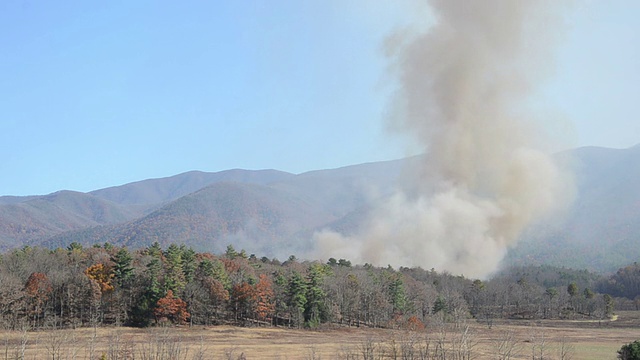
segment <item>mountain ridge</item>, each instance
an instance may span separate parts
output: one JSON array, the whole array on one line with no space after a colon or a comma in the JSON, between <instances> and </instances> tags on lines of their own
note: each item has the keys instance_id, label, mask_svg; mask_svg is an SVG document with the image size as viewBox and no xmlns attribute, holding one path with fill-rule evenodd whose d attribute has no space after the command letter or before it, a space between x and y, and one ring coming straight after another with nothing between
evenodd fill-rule
<instances>
[{"instance_id":1,"label":"mountain ridge","mask_svg":"<svg viewBox=\"0 0 640 360\"><path fill-rule=\"evenodd\" d=\"M145 246L155 241L184 243L200 250L219 251L229 243L273 255L308 248L314 232L325 228L351 235L366 219L373 202L391 194L402 185L403 176L422 160L418 157L360 164L295 174L270 169L256 170L233 169L212 173L192 171L164 178L150 179L88 192L60 191L42 196L0 197L0 247L5 249L26 245L65 246L73 240L83 244L110 242L133 247ZM545 264L585 268L601 271L611 271L640 257L640 171L640 144L626 149L583 147L559 153L557 157L570 157L575 170L577 197L563 221L557 220L557 224L542 224L528 230L504 259L505 264Z\"/></svg>"}]
</instances>

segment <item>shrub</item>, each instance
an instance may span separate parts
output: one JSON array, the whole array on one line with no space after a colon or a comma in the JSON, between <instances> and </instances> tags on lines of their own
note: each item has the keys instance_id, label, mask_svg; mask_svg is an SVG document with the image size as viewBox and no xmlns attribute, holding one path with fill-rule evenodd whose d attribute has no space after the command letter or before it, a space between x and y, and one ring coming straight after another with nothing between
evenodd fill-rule
<instances>
[{"instance_id":1,"label":"shrub","mask_svg":"<svg viewBox=\"0 0 640 360\"><path fill-rule=\"evenodd\" d=\"M618 359L625 360L640 360L640 341L638 340L631 343L623 345L619 351L618 349Z\"/></svg>"}]
</instances>

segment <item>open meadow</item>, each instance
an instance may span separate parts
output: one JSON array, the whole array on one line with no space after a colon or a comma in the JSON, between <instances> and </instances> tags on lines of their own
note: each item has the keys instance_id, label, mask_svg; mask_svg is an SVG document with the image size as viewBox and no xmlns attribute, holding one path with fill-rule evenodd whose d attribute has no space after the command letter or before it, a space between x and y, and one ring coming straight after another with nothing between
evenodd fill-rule
<instances>
[{"instance_id":1,"label":"open meadow","mask_svg":"<svg viewBox=\"0 0 640 360\"><path fill-rule=\"evenodd\" d=\"M640 312L619 312L615 321L601 322L550 321L546 322L509 321L494 323L492 327L474 322L461 326L431 324L425 331L400 331L385 329L351 328L328 328L317 331L276 328L216 326L212 327L170 327L145 329L131 328L88 328L42 331L5 331L1 333L2 343L0 359L174 359L430 359L434 358L443 359L615 359L617 350L624 344L640 338Z\"/></svg>"}]
</instances>

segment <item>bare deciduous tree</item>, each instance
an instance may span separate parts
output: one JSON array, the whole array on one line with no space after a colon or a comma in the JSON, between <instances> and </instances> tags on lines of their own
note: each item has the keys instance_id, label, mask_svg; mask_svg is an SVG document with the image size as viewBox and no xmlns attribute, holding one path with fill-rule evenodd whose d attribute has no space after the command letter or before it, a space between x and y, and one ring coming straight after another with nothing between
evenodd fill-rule
<instances>
[{"instance_id":1,"label":"bare deciduous tree","mask_svg":"<svg viewBox=\"0 0 640 360\"><path fill-rule=\"evenodd\" d=\"M498 337L495 339L494 346L494 354L497 360L510 360L518 357L521 351L521 347L519 341L516 336L515 332L511 330L507 330L500 333Z\"/></svg>"}]
</instances>

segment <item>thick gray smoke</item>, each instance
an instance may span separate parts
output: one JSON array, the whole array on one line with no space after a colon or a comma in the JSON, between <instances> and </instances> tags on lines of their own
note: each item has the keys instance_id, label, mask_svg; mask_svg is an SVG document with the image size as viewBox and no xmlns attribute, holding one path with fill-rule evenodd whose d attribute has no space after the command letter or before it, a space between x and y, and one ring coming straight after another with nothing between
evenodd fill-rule
<instances>
[{"instance_id":1,"label":"thick gray smoke","mask_svg":"<svg viewBox=\"0 0 640 360\"><path fill-rule=\"evenodd\" d=\"M316 256L338 256L381 265L419 266L483 277L495 270L507 250L526 227L564 206L570 198L572 188L570 179L546 152L542 134L532 111L529 96L538 81L548 75L550 51L560 24L554 3L536 0L486 0L482 1L434 0L429 2L438 22L425 33L414 34L406 31L389 38L385 48L393 62L392 71L399 84L391 109L392 128L408 133L425 152L424 160L418 168L407 172L407 184L393 196L378 204L359 235L348 237L327 230L316 235Z\"/></svg>"}]
</instances>

